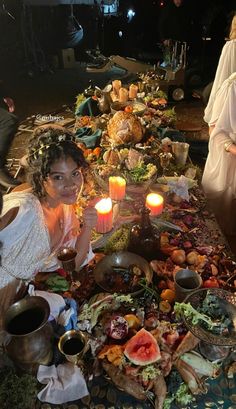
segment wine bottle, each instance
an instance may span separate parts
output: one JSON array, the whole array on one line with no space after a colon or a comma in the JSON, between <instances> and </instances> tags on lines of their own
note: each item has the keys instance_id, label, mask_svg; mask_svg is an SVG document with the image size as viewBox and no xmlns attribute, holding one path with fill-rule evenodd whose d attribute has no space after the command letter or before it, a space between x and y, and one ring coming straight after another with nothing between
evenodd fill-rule
<instances>
[{"instance_id":1,"label":"wine bottle","mask_svg":"<svg viewBox=\"0 0 236 409\"><path fill-rule=\"evenodd\" d=\"M160 237L158 229L154 226L152 224L149 216L150 210L144 206L141 210L141 218L140 223L136 224L131 228L130 237L129 251L130 251L143 257L149 261L160 258Z\"/></svg>"}]
</instances>

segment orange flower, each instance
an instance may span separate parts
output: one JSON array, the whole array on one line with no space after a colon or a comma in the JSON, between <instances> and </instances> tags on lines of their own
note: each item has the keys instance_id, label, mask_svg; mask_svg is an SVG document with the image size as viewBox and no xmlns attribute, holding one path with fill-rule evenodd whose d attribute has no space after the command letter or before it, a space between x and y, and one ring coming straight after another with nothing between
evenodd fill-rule
<instances>
[{"instance_id":1,"label":"orange flower","mask_svg":"<svg viewBox=\"0 0 236 409\"><path fill-rule=\"evenodd\" d=\"M96 147L93 151L93 155L95 155L98 159L101 153L101 148L100 147Z\"/></svg>"}]
</instances>

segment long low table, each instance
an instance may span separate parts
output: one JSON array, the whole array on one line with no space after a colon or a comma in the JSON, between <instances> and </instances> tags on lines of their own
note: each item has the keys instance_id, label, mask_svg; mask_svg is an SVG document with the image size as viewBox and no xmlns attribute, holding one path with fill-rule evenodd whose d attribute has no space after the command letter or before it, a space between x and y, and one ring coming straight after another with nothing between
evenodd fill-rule
<instances>
[{"instance_id":1,"label":"long low table","mask_svg":"<svg viewBox=\"0 0 236 409\"><path fill-rule=\"evenodd\" d=\"M106 409L144 409L153 408L153 403L147 399L145 402L138 401L122 391L117 389L107 377L103 376L95 376L87 382L90 395L79 401L73 403L73 408L83 409L87 408ZM232 348L230 353L223 363L219 376L213 380L206 380L206 385L209 391L205 394L195 396L193 402L187 407L190 409L194 408L203 409L213 408L214 409L236 409L236 387L235 378L231 379L227 378L226 374L228 366L236 360L236 352ZM192 213L196 219L200 220L199 234L196 235L196 244L203 246L221 247L223 255L229 259L233 257L228 244L218 225L214 216L207 208L204 195L199 187L192 193L197 202L198 210L196 213ZM79 275L81 286L76 293L76 297L79 305L86 301L93 295L102 290L96 285L93 279L93 267L92 265L83 269ZM169 210L173 217L173 223L177 222L178 219L174 217L179 210L174 211L169 203ZM85 366L92 363L92 356L88 353L85 360ZM103 244L111 234L107 234L98 243ZM136 196L135 204L141 203L144 198ZM174 402L171 406L172 409L180 409ZM59 407L70 408L69 403Z\"/></svg>"}]
</instances>

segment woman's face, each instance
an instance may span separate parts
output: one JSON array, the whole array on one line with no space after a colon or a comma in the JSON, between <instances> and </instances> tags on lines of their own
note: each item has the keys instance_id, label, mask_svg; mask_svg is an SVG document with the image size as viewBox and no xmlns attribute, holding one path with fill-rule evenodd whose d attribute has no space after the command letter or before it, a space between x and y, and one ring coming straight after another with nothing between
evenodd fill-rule
<instances>
[{"instance_id":1,"label":"woman's face","mask_svg":"<svg viewBox=\"0 0 236 409\"><path fill-rule=\"evenodd\" d=\"M174 3L176 7L180 7L182 4L182 0L173 0Z\"/></svg>"},{"instance_id":2,"label":"woman's face","mask_svg":"<svg viewBox=\"0 0 236 409\"><path fill-rule=\"evenodd\" d=\"M74 160L70 157L64 157L54 162L54 163L51 167L50 174L44 182L44 186L46 193L46 200L50 206L55 207L61 203L69 205L75 203L78 195L81 189L83 181L83 176L80 169Z\"/></svg>"}]
</instances>

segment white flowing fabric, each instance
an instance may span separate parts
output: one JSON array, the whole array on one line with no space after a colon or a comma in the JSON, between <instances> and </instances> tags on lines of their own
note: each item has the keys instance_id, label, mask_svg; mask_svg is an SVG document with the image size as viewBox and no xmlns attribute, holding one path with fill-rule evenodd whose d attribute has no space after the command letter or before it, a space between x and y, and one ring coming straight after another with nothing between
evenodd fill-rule
<instances>
[{"instance_id":1,"label":"white flowing fabric","mask_svg":"<svg viewBox=\"0 0 236 409\"><path fill-rule=\"evenodd\" d=\"M223 83L221 88L217 93L212 112L212 117L215 121L215 126L211 134L209 142L209 151L203 175L202 184L205 193L211 207L214 212L223 231L228 234L236 234L236 156L225 151L224 146L225 142L232 142L236 144L236 113L235 109L236 105L236 73L234 73Z\"/></svg>"},{"instance_id":2,"label":"white flowing fabric","mask_svg":"<svg viewBox=\"0 0 236 409\"><path fill-rule=\"evenodd\" d=\"M46 366L40 365L38 370L37 377L39 382L46 385L37 395L39 400L43 402L48 402L54 404L63 404L63 403L80 399L89 394L85 380L81 372L80 368L73 364L68 362L56 366L54 365L50 366Z\"/></svg>"},{"instance_id":3,"label":"white flowing fabric","mask_svg":"<svg viewBox=\"0 0 236 409\"><path fill-rule=\"evenodd\" d=\"M229 78L232 73L236 72L236 40L229 40L224 46L222 50L217 69L213 85L210 96L204 115L204 119L209 125L214 124L212 117L212 111L213 107L216 97L217 92L220 88L224 81Z\"/></svg>"},{"instance_id":4,"label":"white flowing fabric","mask_svg":"<svg viewBox=\"0 0 236 409\"><path fill-rule=\"evenodd\" d=\"M55 249L51 250L49 233L45 223L43 211L39 201L32 193L20 192L15 192L4 196L4 201L2 215L6 214L11 208L19 208L18 214L10 224L0 232L0 240L3 244L1 250L2 264L0 267L0 318L12 302L17 291L20 286L22 281L30 281L35 274L40 271L53 271L60 267L56 255L59 250L62 246L69 246L74 247L79 234L75 235L75 231L78 227L78 222L75 216L72 206L63 205L64 218L62 239ZM93 255L91 249L85 262L89 262ZM0 328L1 326L1 317L0 319Z\"/></svg>"}]
</instances>

